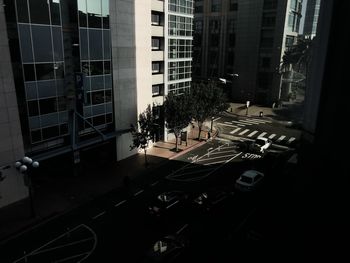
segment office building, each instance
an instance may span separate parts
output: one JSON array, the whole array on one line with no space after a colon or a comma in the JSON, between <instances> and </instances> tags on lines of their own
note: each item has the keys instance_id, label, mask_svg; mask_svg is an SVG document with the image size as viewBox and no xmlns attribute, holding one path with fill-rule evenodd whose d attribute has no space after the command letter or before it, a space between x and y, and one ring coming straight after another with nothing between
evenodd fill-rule
<instances>
[{"instance_id":1,"label":"office building","mask_svg":"<svg viewBox=\"0 0 350 263\"><path fill-rule=\"evenodd\" d=\"M1 0L0 10L0 44L1 48L0 115L1 134L0 143L0 169L7 178L0 183L1 194L0 207L16 201L28 195L22 176L13 166L16 161L27 155L40 162L66 154L77 164L84 160L85 154L93 149L119 160L126 158L137 151L130 151L131 138L130 125L137 122L138 115L146 109L148 104L152 105L161 128L155 136L157 140L164 138L165 131L162 105L166 94L170 92L180 93L191 85L193 1L124 0Z\"/></svg>"},{"instance_id":2,"label":"office building","mask_svg":"<svg viewBox=\"0 0 350 263\"><path fill-rule=\"evenodd\" d=\"M307 3L305 15L304 27L303 34L307 37L314 38L316 35L318 20L320 10L321 0L308 0Z\"/></svg>"},{"instance_id":3,"label":"office building","mask_svg":"<svg viewBox=\"0 0 350 263\"><path fill-rule=\"evenodd\" d=\"M200 0L195 2L194 39L194 57L193 76L200 79L215 78L231 79L227 87L232 89L232 100L244 102L248 100L252 102L271 105L280 98L286 96L284 89L281 85L281 77L278 73L279 66L286 48L295 43L299 30L302 2L301 0L230 0L218 1ZM240 75L232 79L234 73Z\"/></svg>"}]
</instances>

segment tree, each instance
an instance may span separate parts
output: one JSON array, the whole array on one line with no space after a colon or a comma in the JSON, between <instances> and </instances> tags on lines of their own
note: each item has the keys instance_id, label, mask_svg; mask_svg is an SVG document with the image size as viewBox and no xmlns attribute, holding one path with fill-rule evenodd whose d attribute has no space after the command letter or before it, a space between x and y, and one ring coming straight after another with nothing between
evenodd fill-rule
<instances>
[{"instance_id":1,"label":"tree","mask_svg":"<svg viewBox=\"0 0 350 263\"><path fill-rule=\"evenodd\" d=\"M215 82L212 81L207 83L202 82L198 83L192 83L192 85L190 93L190 97L192 101L192 114L193 118L198 124L199 133L198 134L198 139L199 141L202 128L203 124L205 120L219 113L225 111L229 107L226 96L222 90L222 89L217 86Z\"/></svg>"},{"instance_id":2,"label":"tree","mask_svg":"<svg viewBox=\"0 0 350 263\"><path fill-rule=\"evenodd\" d=\"M136 148L142 149L144 151L145 161L145 166L149 165L148 164L147 157L147 149L149 145L149 141L153 140L153 137L156 130L158 126L155 122L155 120L153 116L152 110L150 105L149 104L145 111L140 114L139 113L138 127L135 125L131 124L131 132L133 139L133 143L134 144L130 145L130 150L132 150Z\"/></svg>"},{"instance_id":3,"label":"tree","mask_svg":"<svg viewBox=\"0 0 350 263\"><path fill-rule=\"evenodd\" d=\"M179 94L170 93L166 96L164 104L164 111L166 126L170 131L170 132L174 132L175 137L176 141L176 151L178 151L178 145L177 147L178 138L182 130L188 126L192 119L191 113L192 111L192 107L188 91L187 93Z\"/></svg>"}]
</instances>

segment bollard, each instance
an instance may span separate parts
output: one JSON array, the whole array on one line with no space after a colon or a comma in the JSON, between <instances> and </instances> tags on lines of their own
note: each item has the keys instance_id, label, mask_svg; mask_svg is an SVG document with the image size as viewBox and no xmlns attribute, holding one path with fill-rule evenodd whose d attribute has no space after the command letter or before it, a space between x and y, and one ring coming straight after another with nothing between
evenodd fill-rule
<instances>
[{"instance_id":1,"label":"bollard","mask_svg":"<svg viewBox=\"0 0 350 263\"><path fill-rule=\"evenodd\" d=\"M263 111L260 111L259 116L262 117L263 117Z\"/></svg>"}]
</instances>

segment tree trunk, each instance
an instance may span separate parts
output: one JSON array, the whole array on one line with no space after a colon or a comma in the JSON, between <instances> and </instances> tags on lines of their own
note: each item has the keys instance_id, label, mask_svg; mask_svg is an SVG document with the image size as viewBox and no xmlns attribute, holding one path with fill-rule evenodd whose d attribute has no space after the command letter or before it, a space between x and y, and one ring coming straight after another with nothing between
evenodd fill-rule
<instances>
[{"instance_id":1,"label":"tree trunk","mask_svg":"<svg viewBox=\"0 0 350 263\"><path fill-rule=\"evenodd\" d=\"M146 168L148 164L147 155L147 151L145 148L144 150L145 164Z\"/></svg>"},{"instance_id":2,"label":"tree trunk","mask_svg":"<svg viewBox=\"0 0 350 263\"><path fill-rule=\"evenodd\" d=\"M198 122L198 131L199 129L198 136L198 140L200 140L202 128L202 124L204 124L202 122Z\"/></svg>"},{"instance_id":3,"label":"tree trunk","mask_svg":"<svg viewBox=\"0 0 350 263\"><path fill-rule=\"evenodd\" d=\"M175 142L176 148L175 149L177 153L178 150L178 135L179 134L175 133Z\"/></svg>"}]
</instances>

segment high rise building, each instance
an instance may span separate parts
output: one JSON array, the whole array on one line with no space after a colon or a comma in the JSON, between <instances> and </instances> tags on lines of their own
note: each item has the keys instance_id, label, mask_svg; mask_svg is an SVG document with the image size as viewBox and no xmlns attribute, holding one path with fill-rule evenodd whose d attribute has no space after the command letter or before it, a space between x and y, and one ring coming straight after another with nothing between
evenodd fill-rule
<instances>
[{"instance_id":1,"label":"high rise building","mask_svg":"<svg viewBox=\"0 0 350 263\"><path fill-rule=\"evenodd\" d=\"M221 1L197 0L195 4L194 35L194 77L201 78L229 78L238 73L239 77L232 79L231 85L232 91L232 100L237 101L243 101L249 100L256 103L271 104L285 95L281 83L281 77L278 73L279 66L286 48L295 42L298 34L301 15L302 0L225 0Z\"/></svg>"},{"instance_id":2,"label":"high rise building","mask_svg":"<svg viewBox=\"0 0 350 263\"><path fill-rule=\"evenodd\" d=\"M128 0L1 0L0 11L0 44L1 48L0 103L0 172L9 176L0 185L1 192L0 207L25 197L28 193L23 183L23 179L14 168L15 161L27 155L41 162L56 156L68 155L76 164L84 160L84 154L92 148L96 151L103 144L103 151L118 161L136 153L130 150L131 139L130 124L135 124L139 115L150 104L161 128L155 136L157 140L163 139L166 132L162 107L165 95L169 92L180 93L191 85L193 0L144 0L140 1ZM11 189L11 193L3 189Z\"/></svg>"},{"instance_id":3,"label":"high rise building","mask_svg":"<svg viewBox=\"0 0 350 263\"><path fill-rule=\"evenodd\" d=\"M317 26L319 14L320 10L321 0L308 0L307 3L305 15L304 28L303 34L308 37L312 38L316 36Z\"/></svg>"}]
</instances>

